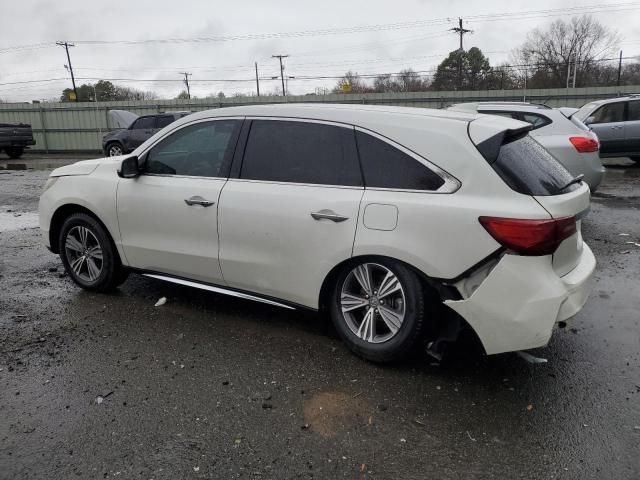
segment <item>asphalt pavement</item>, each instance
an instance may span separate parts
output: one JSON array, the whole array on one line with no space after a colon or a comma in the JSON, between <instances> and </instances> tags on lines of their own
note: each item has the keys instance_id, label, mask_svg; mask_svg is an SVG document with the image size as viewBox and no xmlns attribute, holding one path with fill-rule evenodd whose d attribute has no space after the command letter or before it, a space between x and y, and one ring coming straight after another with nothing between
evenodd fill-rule
<instances>
[{"instance_id":1,"label":"asphalt pavement","mask_svg":"<svg viewBox=\"0 0 640 480\"><path fill-rule=\"evenodd\" d=\"M68 162L70 157L27 158L0 164L0 479L128 478L141 479L337 479L640 479L640 246L640 167L626 160L608 161L607 179L593 198L591 211L581 228L598 261L592 295L582 312L556 331L548 347L530 352L549 361L532 365L514 353L487 357L465 355L440 365L424 354L398 365L380 366L356 358L343 346L325 318L307 312L289 311L132 275L116 293L106 295L81 291L64 273L60 259L41 246L37 224L37 199L51 167ZM168 298L164 306L153 306L162 296Z\"/></svg>"}]
</instances>

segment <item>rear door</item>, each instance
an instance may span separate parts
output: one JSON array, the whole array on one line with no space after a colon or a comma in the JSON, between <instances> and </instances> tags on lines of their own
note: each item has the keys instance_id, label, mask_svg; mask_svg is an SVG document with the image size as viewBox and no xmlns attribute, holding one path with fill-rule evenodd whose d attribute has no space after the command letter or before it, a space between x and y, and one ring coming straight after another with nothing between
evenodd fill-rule
<instances>
[{"instance_id":1,"label":"rear door","mask_svg":"<svg viewBox=\"0 0 640 480\"><path fill-rule=\"evenodd\" d=\"M625 146L626 153L640 155L640 99L638 100L633 100L628 102L627 112L627 119L625 131L626 148Z\"/></svg>"},{"instance_id":2,"label":"rear door","mask_svg":"<svg viewBox=\"0 0 640 480\"><path fill-rule=\"evenodd\" d=\"M608 103L601 106L591 114L592 120L589 124L590 128L596 133L601 144L600 151L603 155L611 155L625 151L625 132L626 102L620 101L621 102Z\"/></svg>"},{"instance_id":3,"label":"rear door","mask_svg":"<svg viewBox=\"0 0 640 480\"><path fill-rule=\"evenodd\" d=\"M225 281L229 286L279 298L317 309L320 288L325 277L334 266L351 256L363 188L352 127L322 122L291 119L253 119L246 135L246 146L241 164L234 159L234 171L221 194L219 212L220 261Z\"/></svg>"}]
</instances>

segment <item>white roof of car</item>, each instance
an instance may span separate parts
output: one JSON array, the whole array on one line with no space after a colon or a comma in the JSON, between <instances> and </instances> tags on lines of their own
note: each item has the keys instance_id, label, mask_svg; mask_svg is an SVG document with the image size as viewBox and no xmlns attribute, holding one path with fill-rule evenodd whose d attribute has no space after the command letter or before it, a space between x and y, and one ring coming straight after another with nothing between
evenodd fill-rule
<instances>
[{"instance_id":1,"label":"white roof of car","mask_svg":"<svg viewBox=\"0 0 640 480\"><path fill-rule=\"evenodd\" d=\"M466 122L474 120L477 115L450 112L445 110L411 107L402 107L378 105L345 104L287 103L276 104L252 105L220 108L195 113L190 116L190 122L196 119L223 116L271 116L301 118L313 119L329 121L344 122L346 115L354 117L373 117L382 116L387 117L391 115L412 118L416 117L455 120Z\"/></svg>"}]
</instances>

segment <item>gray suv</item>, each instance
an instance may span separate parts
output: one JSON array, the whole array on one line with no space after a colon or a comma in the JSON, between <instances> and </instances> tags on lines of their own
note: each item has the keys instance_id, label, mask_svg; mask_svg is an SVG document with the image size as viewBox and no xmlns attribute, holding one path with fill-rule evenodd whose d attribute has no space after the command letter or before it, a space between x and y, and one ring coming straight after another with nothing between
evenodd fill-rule
<instances>
[{"instance_id":1,"label":"gray suv","mask_svg":"<svg viewBox=\"0 0 640 480\"><path fill-rule=\"evenodd\" d=\"M192 112L167 112L160 114L137 117L129 112L123 112L130 114L125 117L134 121L128 125L122 123L122 117L117 117L119 122L123 129L110 132L105 135L102 140L102 148L106 156L116 156L126 154L134 150L140 145L160 130L178 119L190 114ZM117 118L113 114L112 118ZM114 112L122 112L120 111L111 111Z\"/></svg>"},{"instance_id":2,"label":"gray suv","mask_svg":"<svg viewBox=\"0 0 640 480\"><path fill-rule=\"evenodd\" d=\"M597 135L601 143L600 152L600 157L628 157L640 164L640 95L631 95L629 96L591 102L584 105L573 115L591 128Z\"/></svg>"}]
</instances>

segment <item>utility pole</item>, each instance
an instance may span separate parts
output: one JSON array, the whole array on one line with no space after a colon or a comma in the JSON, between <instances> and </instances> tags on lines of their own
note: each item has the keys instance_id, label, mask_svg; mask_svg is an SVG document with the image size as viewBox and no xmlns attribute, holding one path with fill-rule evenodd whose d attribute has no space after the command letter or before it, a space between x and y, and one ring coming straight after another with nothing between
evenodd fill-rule
<instances>
[{"instance_id":1,"label":"utility pole","mask_svg":"<svg viewBox=\"0 0 640 480\"><path fill-rule=\"evenodd\" d=\"M189 84L188 77L192 75L192 73L184 72L180 72L181 75L184 75L184 82L186 86L188 99L191 99L190 92L190 88Z\"/></svg>"},{"instance_id":2,"label":"utility pole","mask_svg":"<svg viewBox=\"0 0 640 480\"><path fill-rule=\"evenodd\" d=\"M459 25L460 26L449 29L449 30L459 34L460 39L460 43L459 50L463 52L463 38L464 34L468 33L472 33L472 30L467 29L463 28L463 19L459 17Z\"/></svg>"},{"instance_id":3,"label":"utility pole","mask_svg":"<svg viewBox=\"0 0 640 480\"><path fill-rule=\"evenodd\" d=\"M619 57L619 63L617 77L617 81L616 85L619 86L620 86L621 77L622 59L622 55L623 53L621 49Z\"/></svg>"},{"instance_id":4,"label":"utility pole","mask_svg":"<svg viewBox=\"0 0 640 480\"><path fill-rule=\"evenodd\" d=\"M462 86L462 56L464 51L463 46L463 36L468 33L472 33L472 30L466 29L463 26L463 19L459 17L459 22L458 27L451 28L449 30L454 32L459 35L460 46L458 52L458 87L461 88Z\"/></svg>"},{"instance_id":5,"label":"utility pole","mask_svg":"<svg viewBox=\"0 0 640 480\"><path fill-rule=\"evenodd\" d=\"M255 74L257 91L257 95L259 98L260 94L259 83L258 71L258 67L257 62L253 62L255 63Z\"/></svg>"},{"instance_id":6,"label":"utility pole","mask_svg":"<svg viewBox=\"0 0 640 480\"><path fill-rule=\"evenodd\" d=\"M272 58L278 58L280 63L280 73L282 85L282 90L283 94L286 98L286 93L284 79L284 73L283 75L284 67L282 61L283 58L286 58L290 55L272 55Z\"/></svg>"},{"instance_id":7,"label":"utility pole","mask_svg":"<svg viewBox=\"0 0 640 480\"><path fill-rule=\"evenodd\" d=\"M75 97L75 101L78 102L78 98L74 75L70 58L69 51L69 47L73 47L76 46L72 43L64 42L58 41L60 42L56 42L56 45L65 47L68 64L69 69L72 81L73 89Z\"/></svg>"}]
</instances>

